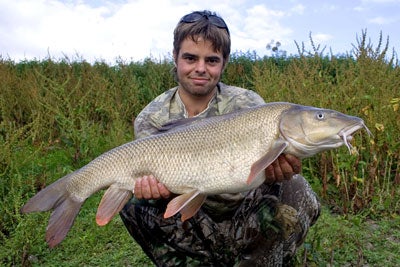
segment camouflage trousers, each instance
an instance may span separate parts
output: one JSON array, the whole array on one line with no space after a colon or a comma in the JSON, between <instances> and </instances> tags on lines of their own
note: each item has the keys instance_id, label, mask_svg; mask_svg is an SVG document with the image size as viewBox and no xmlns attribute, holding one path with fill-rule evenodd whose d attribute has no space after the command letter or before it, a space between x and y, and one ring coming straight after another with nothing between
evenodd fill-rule
<instances>
[{"instance_id":1,"label":"camouflage trousers","mask_svg":"<svg viewBox=\"0 0 400 267\"><path fill-rule=\"evenodd\" d=\"M320 210L320 204L310 186L302 176L296 174L292 180L270 186L265 184L256 189L249 191L240 204L232 213L228 213L223 216L218 216L203 208L192 218L182 223L179 216L163 219L166 203L154 205L147 201L130 201L121 212L121 217L129 232L156 266L290 266L297 249L303 243L309 229L317 220Z\"/></svg>"}]
</instances>

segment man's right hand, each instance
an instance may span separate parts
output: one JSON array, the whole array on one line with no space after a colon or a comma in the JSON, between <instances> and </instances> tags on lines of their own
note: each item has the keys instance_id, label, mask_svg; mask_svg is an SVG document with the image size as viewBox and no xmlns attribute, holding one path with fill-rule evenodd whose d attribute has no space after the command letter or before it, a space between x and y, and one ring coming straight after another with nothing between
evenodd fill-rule
<instances>
[{"instance_id":1,"label":"man's right hand","mask_svg":"<svg viewBox=\"0 0 400 267\"><path fill-rule=\"evenodd\" d=\"M151 175L147 176L144 176L136 180L134 190L135 198L140 199L146 199L148 200L153 199L166 198L170 198L172 194L165 186L165 185L157 181L155 177Z\"/></svg>"}]
</instances>

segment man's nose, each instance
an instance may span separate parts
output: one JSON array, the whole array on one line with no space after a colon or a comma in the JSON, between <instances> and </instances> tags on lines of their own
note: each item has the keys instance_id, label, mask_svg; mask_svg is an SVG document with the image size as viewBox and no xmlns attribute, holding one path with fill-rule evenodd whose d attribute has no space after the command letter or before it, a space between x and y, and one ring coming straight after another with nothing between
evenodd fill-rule
<instances>
[{"instance_id":1,"label":"man's nose","mask_svg":"<svg viewBox=\"0 0 400 267\"><path fill-rule=\"evenodd\" d=\"M196 68L195 71L200 73L204 73L206 70L206 64L204 60L198 60L196 64Z\"/></svg>"}]
</instances>

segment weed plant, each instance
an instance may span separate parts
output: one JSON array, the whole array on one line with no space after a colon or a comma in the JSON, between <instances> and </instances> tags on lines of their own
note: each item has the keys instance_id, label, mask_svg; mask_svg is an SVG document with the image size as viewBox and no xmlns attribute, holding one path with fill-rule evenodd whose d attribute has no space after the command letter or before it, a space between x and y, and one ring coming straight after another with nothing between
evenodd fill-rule
<instances>
[{"instance_id":1,"label":"weed plant","mask_svg":"<svg viewBox=\"0 0 400 267\"><path fill-rule=\"evenodd\" d=\"M85 203L69 235L57 248L50 250L43 241L49 213L22 215L18 212L28 198L47 185L88 162L103 152L133 139L132 120L157 95L176 84L170 72L173 66L172 61L148 59L141 62L128 62L118 61L112 66L99 62L90 64L84 60L72 61L68 59L16 62L0 57L0 265L11 266L75 265L98 266L124 266L149 265L150 262L128 234L119 218L102 228L96 226L94 220L100 194L96 194ZM260 58L254 52L232 54L222 82L251 89L257 92L267 101L286 101L333 109L363 118L374 134L369 138L365 133L357 134L353 143L358 152L350 154L344 147L303 161L303 172L324 204L324 213L312 229L297 259L298 265L376 265L395 266L400 263L400 212L400 88L400 69L395 51L389 51L389 44L381 38L374 47L363 31L351 53L343 55L325 55L310 37L311 50L307 51L304 45L298 45L298 56L275 56Z\"/></svg>"}]
</instances>

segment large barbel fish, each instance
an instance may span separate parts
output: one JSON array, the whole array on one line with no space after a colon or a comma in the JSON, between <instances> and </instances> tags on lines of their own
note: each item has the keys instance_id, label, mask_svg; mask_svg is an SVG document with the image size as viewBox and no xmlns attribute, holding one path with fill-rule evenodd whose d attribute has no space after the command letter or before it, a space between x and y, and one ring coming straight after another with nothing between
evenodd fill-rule
<instances>
[{"instance_id":1,"label":"large barbel fish","mask_svg":"<svg viewBox=\"0 0 400 267\"><path fill-rule=\"evenodd\" d=\"M30 199L20 210L24 213L53 210L47 227L46 240L50 247L54 247L64 239L72 225L84 201L97 191L108 187L98 207L96 222L100 225L105 225L119 212L132 195L136 178L152 174L171 191L179 195L170 201L164 215L165 219L181 212L181 219L185 220L193 216L205 201L207 195L214 194L244 192L261 185L265 179L263 170L269 165L282 153L289 153L301 158L309 157L323 151L345 145L351 150L350 141L354 132L362 128L368 129L360 118L343 114L336 111L281 102L276 102L224 115L193 121L174 127L166 132L130 142L115 148L101 155L83 167L67 175L46 187Z\"/></svg>"}]
</instances>

